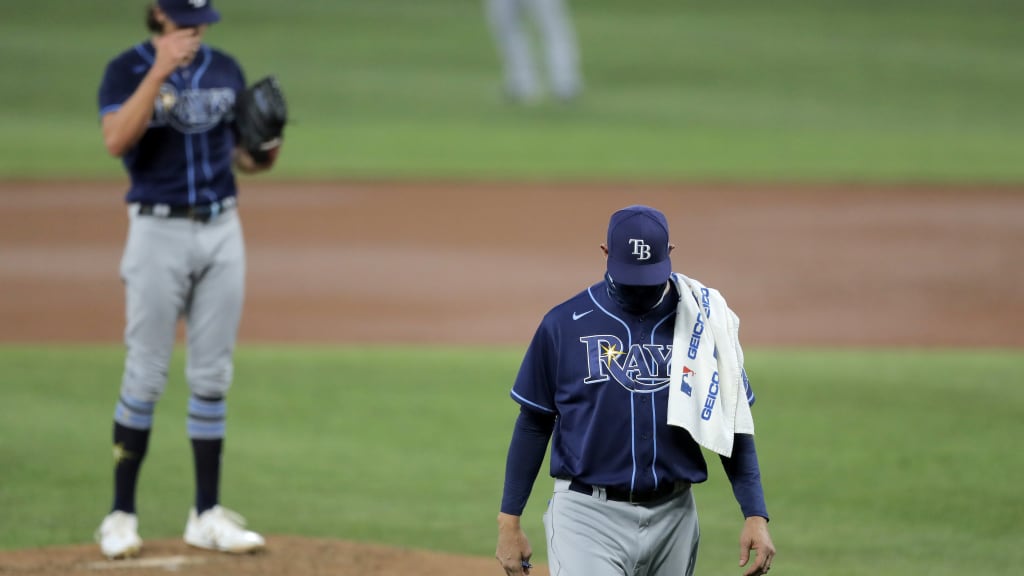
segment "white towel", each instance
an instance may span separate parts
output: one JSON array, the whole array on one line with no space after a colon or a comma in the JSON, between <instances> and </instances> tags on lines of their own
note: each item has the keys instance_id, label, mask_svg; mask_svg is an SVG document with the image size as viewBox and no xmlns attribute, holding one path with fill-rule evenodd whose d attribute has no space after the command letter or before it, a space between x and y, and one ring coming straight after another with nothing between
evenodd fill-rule
<instances>
[{"instance_id":1,"label":"white towel","mask_svg":"<svg viewBox=\"0 0 1024 576\"><path fill-rule=\"evenodd\" d=\"M699 445L727 457L731 456L735 433L754 434L754 424L743 381L743 353L738 339L739 319L719 292L681 274L673 274L680 297L676 315L670 374L670 388L667 413L667 424L681 427L688 431Z\"/></svg>"}]
</instances>

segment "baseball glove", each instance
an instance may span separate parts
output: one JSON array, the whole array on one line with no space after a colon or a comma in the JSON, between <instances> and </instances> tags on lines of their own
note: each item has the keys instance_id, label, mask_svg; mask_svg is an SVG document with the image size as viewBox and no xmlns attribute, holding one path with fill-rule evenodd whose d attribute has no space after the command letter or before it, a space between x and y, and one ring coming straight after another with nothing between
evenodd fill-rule
<instances>
[{"instance_id":1,"label":"baseball glove","mask_svg":"<svg viewBox=\"0 0 1024 576\"><path fill-rule=\"evenodd\" d=\"M259 165L269 165L275 160L283 139L283 131L287 121L287 107L282 90L275 76L271 75L261 79L238 95L235 105L235 124L238 143L253 159Z\"/></svg>"}]
</instances>

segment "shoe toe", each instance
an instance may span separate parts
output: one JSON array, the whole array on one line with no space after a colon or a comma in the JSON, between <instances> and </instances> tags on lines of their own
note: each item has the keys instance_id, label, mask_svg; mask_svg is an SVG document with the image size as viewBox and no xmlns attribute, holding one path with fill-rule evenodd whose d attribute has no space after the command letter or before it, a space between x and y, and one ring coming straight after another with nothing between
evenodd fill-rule
<instances>
[{"instance_id":1,"label":"shoe toe","mask_svg":"<svg viewBox=\"0 0 1024 576\"><path fill-rule=\"evenodd\" d=\"M135 516L121 512L113 512L105 518L95 535L104 556L110 559L117 559L133 557L138 555L142 547L142 541L137 532L137 520Z\"/></svg>"},{"instance_id":2,"label":"shoe toe","mask_svg":"<svg viewBox=\"0 0 1024 576\"><path fill-rule=\"evenodd\" d=\"M196 547L237 554L241 554L258 551L265 546L265 541L259 533L244 529L244 519L236 513L218 506L197 517L193 511L186 527L185 536L186 543Z\"/></svg>"},{"instance_id":3,"label":"shoe toe","mask_svg":"<svg viewBox=\"0 0 1024 576\"><path fill-rule=\"evenodd\" d=\"M119 542L105 546L101 546L103 554L110 560L133 558L138 556L141 549L141 543L123 542Z\"/></svg>"},{"instance_id":4,"label":"shoe toe","mask_svg":"<svg viewBox=\"0 0 1024 576\"><path fill-rule=\"evenodd\" d=\"M253 532L248 532L237 539L226 551L241 554L259 551L265 547L265 541L262 536Z\"/></svg>"}]
</instances>

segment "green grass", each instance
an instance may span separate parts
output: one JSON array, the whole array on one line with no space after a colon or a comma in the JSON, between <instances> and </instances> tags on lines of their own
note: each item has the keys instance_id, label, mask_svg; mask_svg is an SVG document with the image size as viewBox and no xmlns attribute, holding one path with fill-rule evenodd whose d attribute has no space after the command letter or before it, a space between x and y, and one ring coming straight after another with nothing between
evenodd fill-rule
<instances>
[{"instance_id":1,"label":"green grass","mask_svg":"<svg viewBox=\"0 0 1024 576\"><path fill-rule=\"evenodd\" d=\"M294 122L274 178L479 178L623 180L1023 181L1024 173L1024 36L1020 32L1024 3L1008 0L855 0L704 3L652 0L640 7L612 0L573 2L587 85L584 101L570 108L549 104L525 110L506 106L499 97L499 65L479 0L295 0L219 0L224 21L210 30L207 40L236 54L251 78L277 72L287 91ZM0 178L118 177L122 168L103 151L96 114L96 92L106 60L144 37L139 1L110 0L99 11L92 3L38 0L0 18L0 46L6 74L0 75L5 138L0 143Z\"/></svg>"},{"instance_id":2,"label":"green grass","mask_svg":"<svg viewBox=\"0 0 1024 576\"><path fill-rule=\"evenodd\" d=\"M925 573L942 575L1010 573L1024 562L1021 487L1024 470L1018 447L1024 403L1024 355L1014 351L849 351L751 350L747 362L757 393L758 446L780 569L797 576ZM265 532L344 538L486 556L492 555L507 444L516 409L507 393L521 357L519 349L271 348L243 346L238 352L235 390L231 393L223 502L244 512L254 527ZM87 542L109 504L111 463L109 435L123 352L115 347L2 347L0 354L0 548L14 548ZM144 537L179 537L191 497L191 464L184 424L186 395L181 354L176 356L168 392L158 407L151 451L141 479L140 510ZM719 465L711 458L711 480L696 489L702 527L701 572L734 574L741 517ZM542 514L551 481L542 474L523 520L540 559L544 560Z\"/></svg>"}]
</instances>

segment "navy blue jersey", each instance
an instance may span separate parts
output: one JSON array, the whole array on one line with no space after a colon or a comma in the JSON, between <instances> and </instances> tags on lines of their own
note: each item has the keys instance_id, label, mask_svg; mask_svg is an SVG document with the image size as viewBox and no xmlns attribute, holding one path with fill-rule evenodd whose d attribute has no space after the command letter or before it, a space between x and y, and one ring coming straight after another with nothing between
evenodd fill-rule
<instances>
[{"instance_id":1,"label":"navy blue jersey","mask_svg":"<svg viewBox=\"0 0 1024 576\"><path fill-rule=\"evenodd\" d=\"M236 94L244 90L246 85L243 71L231 56L203 44L193 62L175 71L163 84L148 128L136 146L122 157L131 180L131 186L126 197L127 202L159 203L174 205L206 204L237 194L232 165L234 138L231 123ZM132 47L109 62L99 89L98 99L100 116L119 109L135 91L155 60L155 48L150 41Z\"/></svg>"},{"instance_id":2,"label":"navy blue jersey","mask_svg":"<svg viewBox=\"0 0 1024 576\"><path fill-rule=\"evenodd\" d=\"M557 416L551 446L551 473L552 477L575 478L593 485L617 487L638 492L653 490L663 483L680 480L695 483L707 480L707 466L698 445L684 429L667 425L666 416L674 324L678 296L673 282L668 295L651 311L640 316L624 312L608 293L606 283L601 281L556 307L544 317L526 353L511 394L523 406ZM747 400L753 402L752 392L747 384Z\"/></svg>"}]
</instances>

